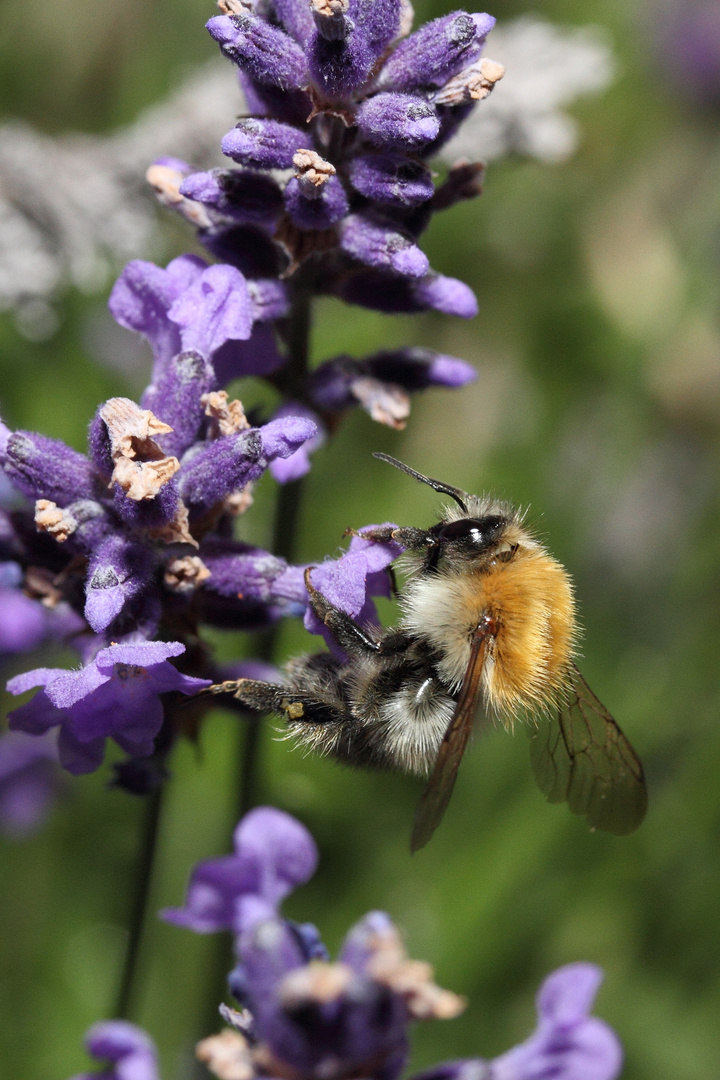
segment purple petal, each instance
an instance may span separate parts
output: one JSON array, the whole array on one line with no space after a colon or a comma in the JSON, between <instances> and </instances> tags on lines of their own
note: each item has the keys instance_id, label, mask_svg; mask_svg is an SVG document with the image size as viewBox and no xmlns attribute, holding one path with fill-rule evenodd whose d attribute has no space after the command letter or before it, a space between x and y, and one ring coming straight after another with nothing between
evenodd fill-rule
<instances>
[{"instance_id":1,"label":"purple petal","mask_svg":"<svg viewBox=\"0 0 720 1080\"><path fill-rule=\"evenodd\" d=\"M228 341L214 354L213 363L218 386L224 386L233 379L253 375L269 375L285 362L278 349L274 330L270 325L255 323L250 339L246 341ZM265 319L265 313L257 310L257 294L251 286L250 291L255 305L255 319ZM251 285L263 286L264 282L256 282Z\"/></svg>"},{"instance_id":2,"label":"purple petal","mask_svg":"<svg viewBox=\"0 0 720 1080\"><path fill-rule=\"evenodd\" d=\"M17 431L6 437L4 450L0 454L0 464L14 487L30 498L44 498L55 502L63 508L76 500L91 498L94 493L94 472L89 459L60 441L40 434L24 431Z\"/></svg>"},{"instance_id":3,"label":"purple petal","mask_svg":"<svg viewBox=\"0 0 720 1080\"><path fill-rule=\"evenodd\" d=\"M356 120L361 135L374 145L384 148L411 151L419 149L436 139L441 129L435 106L415 95L391 93L380 93L364 100L358 109Z\"/></svg>"},{"instance_id":4,"label":"purple petal","mask_svg":"<svg viewBox=\"0 0 720 1080\"><path fill-rule=\"evenodd\" d=\"M574 963L559 969L546 978L539 991L537 999L537 1009L539 1017L543 1020L561 1024L569 1024L579 1021L589 1014L603 978L603 971L598 967L588 963Z\"/></svg>"},{"instance_id":5,"label":"purple petal","mask_svg":"<svg viewBox=\"0 0 720 1080\"><path fill-rule=\"evenodd\" d=\"M31 599L17 588L0 588L0 608L2 615L0 622L0 654L29 651L42 641L47 632L48 612L39 602Z\"/></svg>"},{"instance_id":6,"label":"purple petal","mask_svg":"<svg viewBox=\"0 0 720 1080\"><path fill-rule=\"evenodd\" d=\"M347 217L343 223L340 233L340 245L343 250L357 260L370 266L388 269L405 276L416 278L425 276L429 269L429 263L427 257L408 235L399 231L396 227L362 214L355 214Z\"/></svg>"},{"instance_id":7,"label":"purple petal","mask_svg":"<svg viewBox=\"0 0 720 1080\"><path fill-rule=\"evenodd\" d=\"M275 480L282 484L298 479L307 473L310 469L310 457L325 441L325 433L317 414L306 406L296 402L287 402L275 413L275 420L287 416L300 416L314 423L317 430L315 435L287 457L277 457L271 463L269 469Z\"/></svg>"},{"instance_id":8,"label":"purple petal","mask_svg":"<svg viewBox=\"0 0 720 1080\"><path fill-rule=\"evenodd\" d=\"M404 41L399 44L383 68L380 80L382 86L398 91L406 91L429 86L441 86L453 75L463 67L469 64L479 55L486 36L495 24L495 19L488 15L470 15L463 11L457 11L427 23Z\"/></svg>"},{"instance_id":9,"label":"purple petal","mask_svg":"<svg viewBox=\"0 0 720 1080\"><path fill-rule=\"evenodd\" d=\"M168 316L180 329L183 350L195 350L209 357L227 340L247 339L250 335L253 318L253 310L244 276L236 268L225 265L216 265L208 268L174 303L168 311Z\"/></svg>"},{"instance_id":10,"label":"purple petal","mask_svg":"<svg viewBox=\"0 0 720 1080\"><path fill-rule=\"evenodd\" d=\"M307 196L297 178L293 176L287 183L284 196L286 209L295 224L302 229L326 229L341 220L348 210L349 206L343 185L336 176L331 176L323 186L319 195L312 197Z\"/></svg>"},{"instance_id":11,"label":"purple petal","mask_svg":"<svg viewBox=\"0 0 720 1080\"><path fill-rule=\"evenodd\" d=\"M353 537L348 552L337 560L329 560L314 568L311 573L312 583L326 598L329 602L354 618L364 622L376 621L374 606L369 601L370 591L375 595L382 594L388 586L385 570L404 549L395 542L379 543L365 540L361 537ZM305 612L304 626L312 633L322 634L332 652L337 652L337 646L325 627L309 606Z\"/></svg>"},{"instance_id":12,"label":"purple petal","mask_svg":"<svg viewBox=\"0 0 720 1080\"><path fill-rule=\"evenodd\" d=\"M360 154L351 160L348 172L350 183L358 192L374 202L406 208L416 207L432 197L434 190L431 172L423 163L396 153L380 152L371 154Z\"/></svg>"},{"instance_id":13,"label":"purple petal","mask_svg":"<svg viewBox=\"0 0 720 1080\"><path fill-rule=\"evenodd\" d=\"M59 789L59 776L57 746L56 741L52 736L33 736L20 731L11 731L0 735L0 832L13 839L23 839L36 831L47 817L53 800Z\"/></svg>"},{"instance_id":14,"label":"purple petal","mask_svg":"<svg viewBox=\"0 0 720 1080\"><path fill-rule=\"evenodd\" d=\"M153 1042L142 1029L126 1021L114 1020L100 1022L90 1028L85 1037L86 1046L89 1054L100 1060L110 1062L118 1066L110 1072L102 1072L103 1080L160 1080L158 1068L157 1053ZM93 1075L99 1079L99 1074ZM75 1080L85 1080L81 1077Z\"/></svg>"},{"instance_id":15,"label":"purple petal","mask_svg":"<svg viewBox=\"0 0 720 1080\"><path fill-rule=\"evenodd\" d=\"M95 633L100 633L107 628L120 613L128 602L148 586L154 563L150 551L138 544L129 543L119 536L111 536L102 542L89 561L86 585L85 617Z\"/></svg>"},{"instance_id":16,"label":"purple petal","mask_svg":"<svg viewBox=\"0 0 720 1080\"><path fill-rule=\"evenodd\" d=\"M269 169L286 169L292 167L294 153L301 148L313 149L313 141L309 132L273 120L249 118L241 120L222 140L221 147L223 153L241 164L252 168Z\"/></svg>"},{"instance_id":17,"label":"purple petal","mask_svg":"<svg viewBox=\"0 0 720 1080\"><path fill-rule=\"evenodd\" d=\"M317 869L318 853L314 840L306 828L291 816L272 807L259 807L250 812L239 822L234 834L235 849L254 861L260 869L260 892L264 899L277 904L294 889L309 880Z\"/></svg>"},{"instance_id":18,"label":"purple petal","mask_svg":"<svg viewBox=\"0 0 720 1080\"><path fill-rule=\"evenodd\" d=\"M158 436L157 441L166 454L180 458L197 438L204 420L204 407L200 399L202 395L211 391L215 385L215 372L206 358L198 351L181 352L165 364L156 364L152 382L143 393L140 404L173 429L170 433Z\"/></svg>"},{"instance_id":19,"label":"purple petal","mask_svg":"<svg viewBox=\"0 0 720 1080\"><path fill-rule=\"evenodd\" d=\"M234 834L235 854L199 863L193 870L184 907L167 909L160 913L165 920L201 933L232 929L235 933L244 933L260 920L274 917L278 905L293 889L309 880L317 866L317 848L308 831L292 817L271 807L259 807L250 812L239 822Z\"/></svg>"},{"instance_id":20,"label":"purple petal","mask_svg":"<svg viewBox=\"0 0 720 1080\"><path fill-rule=\"evenodd\" d=\"M280 29L271 25L260 18L241 15L212 17L206 25L213 38L219 43L223 52L254 80L284 89L301 88L306 85L308 78L305 54L298 44Z\"/></svg>"},{"instance_id":21,"label":"purple petal","mask_svg":"<svg viewBox=\"0 0 720 1080\"><path fill-rule=\"evenodd\" d=\"M180 336L176 327L168 318L168 311L178 296L196 280L208 266L204 261L195 256L186 255L173 260L165 270L149 262L137 260L129 262L112 290L109 301L109 309L118 323L144 335L152 346L156 359L167 360L181 350Z\"/></svg>"}]
</instances>

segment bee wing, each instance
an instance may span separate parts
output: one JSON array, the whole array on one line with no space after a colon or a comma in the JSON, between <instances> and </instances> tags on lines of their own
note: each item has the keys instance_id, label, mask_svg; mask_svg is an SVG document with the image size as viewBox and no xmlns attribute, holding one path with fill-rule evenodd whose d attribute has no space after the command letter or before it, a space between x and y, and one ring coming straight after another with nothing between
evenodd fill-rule
<instances>
[{"instance_id":1,"label":"bee wing","mask_svg":"<svg viewBox=\"0 0 720 1080\"><path fill-rule=\"evenodd\" d=\"M591 827L619 835L629 834L641 824L647 808L647 793L642 765L636 753L611 715L592 692L578 670L573 665L567 701L562 705L556 718L540 720L531 740L531 762L537 785L550 802L566 801L572 812L586 817Z\"/></svg>"},{"instance_id":2,"label":"bee wing","mask_svg":"<svg viewBox=\"0 0 720 1080\"><path fill-rule=\"evenodd\" d=\"M447 808L455 783L459 766L470 736L481 688L481 680L487 642L490 635L486 629L477 627L471 645L471 653L454 713L443 738L433 772L417 805L411 839L411 852L415 852L427 844L441 820Z\"/></svg>"}]
</instances>

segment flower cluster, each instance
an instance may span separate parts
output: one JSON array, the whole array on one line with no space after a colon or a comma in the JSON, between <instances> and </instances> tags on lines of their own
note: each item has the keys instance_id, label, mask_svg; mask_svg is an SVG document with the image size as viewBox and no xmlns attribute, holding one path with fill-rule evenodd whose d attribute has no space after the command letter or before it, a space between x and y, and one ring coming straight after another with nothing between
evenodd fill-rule
<instances>
[{"instance_id":1,"label":"flower cluster","mask_svg":"<svg viewBox=\"0 0 720 1080\"><path fill-rule=\"evenodd\" d=\"M10 727L38 736L57 728L60 762L74 774L98 768L110 737L135 761L160 755L156 768L119 767L118 782L142 792L165 775L162 762L181 723L174 704L222 677L202 641L202 626L244 629L262 628L283 615L306 615L308 630L325 632L309 611L303 568L242 541L238 519L252 503L252 486L268 470L280 484L295 480L310 468L310 456L349 408L359 405L378 421L400 429L408 418L410 394L432 386L460 387L475 375L463 361L422 348L384 350L365 357L337 356L308 369L307 329L311 299L324 292L386 311L438 310L469 317L476 301L467 286L432 272L417 241L432 212L478 192L476 168L456 170L436 191L427 161L503 73L480 55L494 18L455 11L410 34L410 8L400 0L284 0L265 5L229 0L207 26L227 57L236 62L252 114L224 137L223 150L239 167L200 173L166 157L149 171L160 197L184 213L217 263L184 254L163 268L139 259L128 264L113 289L109 306L116 321L146 338L154 356L150 382L137 403L121 396L102 403L90 425L86 455L44 435L0 426L0 465L6 486L0 502L0 583L10 615L0 649L23 652L51 634L74 645L84 664L77 673L45 667L16 676L8 685L13 695L41 686L35 698L10 714ZM313 585L354 618L373 620L371 596L389 591L386 569L400 548L355 537L346 555L313 571ZM280 396L273 415L250 414L223 389L232 380L250 375L266 379Z\"/></svg>"},{"instance_id":2,"label":"flower cluster","mask_svg":"<svg viewBox=\"0 0 720 1080\"><path fill-rule=\"evenodd\" d=\"M307 881L316 868L317 852L311 836L298 821L273 808L263 807L248 813L235 830L235 854L198 864L191 877L185 907L162 912L165 919L199 932L229 930L234 934L237 964L228 981L239 1008L219 1007L228 1027L198 1044L197 1055L218 1078L294 1077L298 1080L336 1080L357 1075L372 1080L396 1080L407 1064L410 1032L414 1022L458 1016L466 1004L459 996L436 985L430 965L409 959L389 915L371 911L348 932L335 963L330 961L315 926L284 920L278 910L279 903L293 888ZM535 1032L523 1043L491 1061L478 1058L445 1062L413 1079L426 1080L614 1080L620 1069L621 1051L614 1033L601 1021L589 1015L602 975L592 964L578 963L559 969L544 982L537 999L538 1022ZM98 1024L86 1036L89 1052L114 1064L108 1080L130 1075L141 1080L158 1080L157 1061L146 1033L117 1021Z\"/></svg>"}]
</instances>

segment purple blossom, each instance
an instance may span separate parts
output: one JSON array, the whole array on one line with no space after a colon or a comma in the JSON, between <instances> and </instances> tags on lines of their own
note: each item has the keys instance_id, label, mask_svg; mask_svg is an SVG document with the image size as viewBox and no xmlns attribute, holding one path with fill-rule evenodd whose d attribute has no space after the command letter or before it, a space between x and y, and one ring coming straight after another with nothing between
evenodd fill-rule
<instances>
[{"instance_id":1,"label":"purple blossom","mask_svg":"<svg viewBox=\"0 0 720 1080\"><path fill-rule=\"evenodd\" d=\"M323 426L317 414L305 405L290 401L282 405L275 414L273 419L280 419L286 416L300 416L314 423L316 427L316 434L287 457L277 457L269 464L269 470L273 477L278 483L284 484L298 479L310 471L310 456L325 443L325 434Z\"/></svg>"},{"instance_id":2,"label":"purple blossom","mask_svg":"<svg viewBox=\"0 0 720 1080\"><path fill-rule=\"evenodd\" d=\"M100 650L94 660L79 670L39 668L11 678L6 686L10 693L17 695L37 686L43 687L32 700L8 714L11 729L39 735L57 726L59 730L58 746L61 764L71 773L80 774L97 769L103 760L106 738L111 737L131 756L143 757L151 755L163 720L163 706L159 696L169 690L191 695L209 685L211 681L182 675L167 659L185 653L185 646L177 642L144 642L133 644L115 644Z\"/></svg>"},{"instance_id":3,"label":"purple blossom","mask_svg":"<svg viewBox=\"0 0 720 1080\"><path fill-rule=\"evenodd\" d=\"M184 467L180 479L180 493L190 508L209 507L258 478L274 459L288 457L317 434L316 424L302 417L286 417L272 421L258 429L251 429L223 437L199 447Z\"/></svg>"},{"instance_id":4,"label":"purple blossom","mask_svg":"<svg viewBox=\"0 0 720 1080\"><path fill-rule=\"evenodd\" d=\"M416 1076L411 1080L615 1080L619 1075L622 1064L622 1051L616 1035L603 1021L589 1015L602 977L600 969L589 963L574 963L558 969L543 982L537 997L538 1026L529 1039L491 1061L469 1059L445 1063Z\"/></svg>"},{"instance_id":5,"label":"purple blossom","mask_svg":"<svg viewBox=\"0 0 720 1080\"><path fill-rule=\"evenodd\" d=\"M294 889L308 881L315 871L318 858L316 846L309 832L294 818L272 807L260 807L249 812L239 823L234 832L234 854L200 862L193 871L188 886L185 907L169 908L161 912L161 917L167 921L200 933L230 930L237 934L247 930L260 920L274 918L280 903Z\"/></svg>"},{"instance_id":6,"label":"purple blossom","mask_svg":"<svg viewBox=\"0 0 720 1080\"><path fill-rule=\"evenodd\" d=\"M4 835L13 839L23 839L32 834L43 824L50 811L61 784L56 741L52 735L33 736L20 732L10 731L0 735L0 830Z\"/></svg>"},{"instance_id":7,"label":"purple blossom","mask_svg":"<svg viewBox=\"0 0 720 1080\"><path fill-rule=\"evenodd\" d=\"M378 620L376 609L371 596L391 596L391 583L387 570L392 562L404 549L396 541L380 542L364 540L361 534L352 537L348 550L339 560L327 560L312 569L311 582L331 604L339 608L361 624L377 624ZM309 632L322 635L328 646L335 654L342 654L332 636L309 606L305 613L304 624ZM387 527L383 525L366 527L370 529Z\"/></svg>"},{"instance_id":8,"label":"purple blossom","mask_svg":"<svg viewBox=\"0 0 720 1080\"><path fill-rule=\"evenodd\" d=\"M143 1030L135 1025L123 1020L101 1021L89 1029L85 1037L85 1044L89 1055L110 1066L97 1072L79 1074L72 1080L160 1080L157 1051L153 1042Z\"/></svg>"}]
</instances>

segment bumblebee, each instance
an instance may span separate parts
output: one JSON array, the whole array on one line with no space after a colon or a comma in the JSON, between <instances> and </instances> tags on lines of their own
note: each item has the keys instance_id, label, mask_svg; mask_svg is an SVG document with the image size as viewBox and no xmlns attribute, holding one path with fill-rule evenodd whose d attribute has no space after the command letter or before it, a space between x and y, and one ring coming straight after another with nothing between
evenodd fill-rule
<instances>
[{"instance_id":1,"label":"bumblebee","mask_svg":"<svg viewBox=\"0 0 720 1080\"><path fill-rule=\"evenodd\" d=\"M578 637L573 586L566 570L524 525L522 513L503 501L472 495L421 474L384 453L374 455L454 501L430 529L389 526L362 531L363 538L380 542L395 541L404 547L411 569L400 599L401 617L395 628L363 627L330 603L312 584L310 568L304 575L311 607L348 658L343 662L326 652L294 659L288 664L286 685L246 679L214 685L210 693L230 693L248 709L281 715L290 736L303 746L350 764L427 775L429 780L417 808L411 842L413 852L428 842L447 808L461 760L478 717L495 720L511 730L516 719L531 721L531 760L536 781L550 802L566 801L573 812L584 815L592 827L620 835L632 832L643 819L648 801L641 762L614 720L588 687L574 663Z\"/></svg>"}]
</instances>

